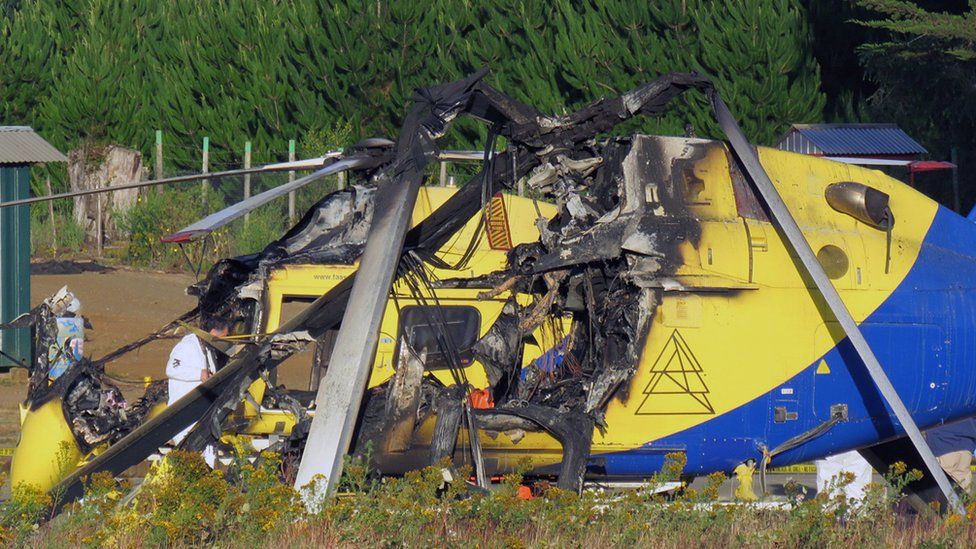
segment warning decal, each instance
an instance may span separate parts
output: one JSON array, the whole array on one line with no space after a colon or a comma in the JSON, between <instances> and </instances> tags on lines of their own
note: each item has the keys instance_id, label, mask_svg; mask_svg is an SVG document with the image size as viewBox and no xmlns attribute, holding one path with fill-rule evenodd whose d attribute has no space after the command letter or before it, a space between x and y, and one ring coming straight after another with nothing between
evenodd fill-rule
<instances>
[{"instance_id":1,"label":"warning decal","mask_svg":"<svg viewBox=\"0 0 976 549\"><path fill-rule=\"evenodd\" d=\"M715 413L708 397L709 391L702 377L702 367L679 332L674 330L651 367L651 379L643 391L645 396L634 415L709 415Z\"/></svg>"},{"instance_id":2,"label":"warning decal","mask_svg":"<svg viewBox=\"0 0 976 549\"><path fill-rule=\"evenodd\" d=\"M512 243L507 215L503 197L501 193L497 193L490 199L486 222L488 242L491 249L498 250L510 250L512 247Z\"/></svg>"}]
</instances>

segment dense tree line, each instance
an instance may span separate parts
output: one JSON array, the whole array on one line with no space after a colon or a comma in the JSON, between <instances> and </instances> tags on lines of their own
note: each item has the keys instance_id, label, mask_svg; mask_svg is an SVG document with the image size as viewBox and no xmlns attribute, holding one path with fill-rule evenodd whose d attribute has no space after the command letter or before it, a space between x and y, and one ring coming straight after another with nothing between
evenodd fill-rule
<instances>
[{"instance_id":1,"label":"dense tree line","mask_svg":"<svg viewBox=\"0 0 976 549\"><path fill-rule=\"evenodd\" d=\"M976 44L976 0L803 0L814 35L814 53L822 71L822 89L826 95L825 120L842 122L894 122L926 147L932 159L949 159L954 148L959 166L963 213L968 212L976 198ZM944 204L952 204L948 173L927 176L921 188Z\"/></svg>"},{"instance_id":2,"label":"dense tree line","mask_svg":"<svg viewBox=\"0 0 976 549\"><path fill-rule=\"evenodd\" d=\"M430 0L422 3L379 0L217 0L20 0L4 3L0 24L0 124L31 124L63 150L88 142L118 142L151 154L156 129L164 130L168 162L182 170L198 164L201 137L210 136L214 165L239 161L240 143L249 138L257 151L285 151L287 140L349 128L350 138L394 134L415 87L457 78L486 64L493 69L488 81L518 98L555 114L622 91L670 70L698 70L712 74L752 140L771 144L789 123L820 121L825 101L805 11L798 0L744 0L730 3L701 0L634 2L627 0ZM682 133L689 123L702 137L716 132L703 98L691 96L665 118L628 129ZM473 146L478 136L462 130L453 138L458 146Z\"/></svg>"}]
</instances>

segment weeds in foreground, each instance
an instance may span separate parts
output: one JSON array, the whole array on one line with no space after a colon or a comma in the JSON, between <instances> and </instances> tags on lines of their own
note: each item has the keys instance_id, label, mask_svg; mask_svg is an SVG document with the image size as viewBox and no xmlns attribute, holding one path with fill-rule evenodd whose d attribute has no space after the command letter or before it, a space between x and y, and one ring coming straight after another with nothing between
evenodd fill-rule
<instances>
[{"instance_id":1,"label":"weeds in foreground","mask_svg":"<svg viewBox=\"0 0 976 549\"><path fill-rule=\"evenodd\" d=\"M283 547L436 545L452 547L591 546L726 546L730 545L791 547L850 546L972 546L976 539L976 504L970 504L968 516L918 517L893 512L900 499L894 488L911 480L917 472L898 470L887 478L888 484L870 486L865 500L855 504L840 495L820 494L810 499L797 491L786 509L769 509L753 503L715 504L718 487L725 477L713 474L703 490L666 495L637 491L613 494L588 491L581 496L547 485L536 485L537 498L519 499L523 477L518 473L507 476L490 494L472 490L465 480L471 471L462 470L446 476L447 463L380 481L362 461L348 463L342 485L356 490L322 502L314 513L305 509L297 492L280 480L282 463L275 454L265 453L253 463L238 458L226 472L211 471L197 454L175 452L153 469L135 496L122 502L130 488L103 474L89 478L84 499L67 507L57 519L41 524L51 500L35 491L15 486L12 499L0 507L0 539L5 545L40 546L112 546L129 547L214 545ZM673 457L658 480L680 473L681 459Z\"/></svg>"}]
</instances>

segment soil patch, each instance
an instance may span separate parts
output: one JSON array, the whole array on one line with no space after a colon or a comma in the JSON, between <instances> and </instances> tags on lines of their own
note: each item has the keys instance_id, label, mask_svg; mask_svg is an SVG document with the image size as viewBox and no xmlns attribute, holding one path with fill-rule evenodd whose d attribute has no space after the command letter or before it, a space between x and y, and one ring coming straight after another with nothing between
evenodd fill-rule
<instances>
[{"instance_id":1,"label":"soil patch","mask_svg":"<svg viewBox=\"0 0 976 549\"><path fill-rule=\"evenodd\" d=\"M31 263L31 275L60 275L81 274L87 272L94 272L99 273L113 270L111 268L92 261L62 260L45 260Z\"/></svg>"},{"instance_id":2,"label":"soil patch","mask_svg":"<svg viewBox=\"0 0 976 549\"><path fill-rule=\"evenodd\" d=\"M49 275L33 273L31 279L31 301L34 306L66 284L82 303L82 314L90 320L93 328L86 332L85 354L96 359L121 346L154 331L195 306L195 298L186 295L185 288L195 281L191 275L141 271L105 269L100 271L86 270L76 274ZM165 378L165 364L174 341L160 340L151 343L118 359L107 366L107 371L114 376L138 380L144 377Z\"/></svg>"}]
</instances>

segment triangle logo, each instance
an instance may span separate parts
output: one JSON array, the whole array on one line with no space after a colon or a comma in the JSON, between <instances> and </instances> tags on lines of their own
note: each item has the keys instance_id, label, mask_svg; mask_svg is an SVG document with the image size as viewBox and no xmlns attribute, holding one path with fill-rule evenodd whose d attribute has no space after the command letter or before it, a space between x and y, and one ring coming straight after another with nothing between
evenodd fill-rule
<instances>
[{"instance_id":1,"label":"triangle logo","mask_svg":"<svg viewBox=\"0 0 976 549\"><path fill-rule=\"evenodd\" d=\"M678 331L674 330L651 367L651 379L643 390L644 398L634 415L710 415L715 413L708 397L709 390L703 378L703 369L687 343Z\"/></svg>"}]
</instances>

